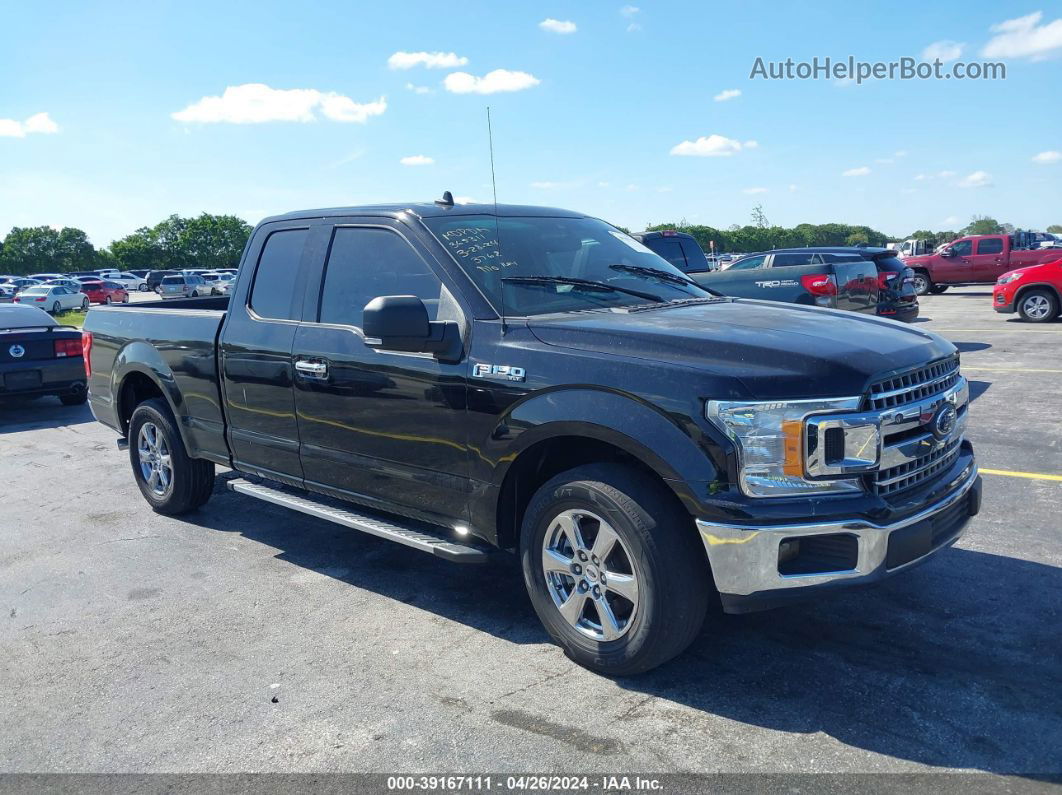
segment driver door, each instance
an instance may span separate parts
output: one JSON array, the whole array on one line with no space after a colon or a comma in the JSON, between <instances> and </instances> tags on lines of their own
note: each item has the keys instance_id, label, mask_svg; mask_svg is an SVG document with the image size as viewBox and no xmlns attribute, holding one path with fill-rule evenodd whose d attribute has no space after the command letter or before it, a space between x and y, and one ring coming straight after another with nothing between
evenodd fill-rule
<instances>
[{"instance_id":1,"label":"driver door","mask_svg":"<svg viewBox=\"0 0 1062 795\"><path fill-rule=\"evenodd\" d=\"M362 312L365 305L378 296L413 295L424 301L430 319L463 320L459 306L438 276L433 258L405 228L387 219L367 218L334 225L323 271L315 281L321 285L317 299L306 309L293 346L296 412L298 419L302 467L307 487L388 509L399 504L417 516L441 524L466 523L470 487L465 413L468 360L445 364L430 354L387 351L367 347L362 327Z\"/></svg>"}]
</instances>

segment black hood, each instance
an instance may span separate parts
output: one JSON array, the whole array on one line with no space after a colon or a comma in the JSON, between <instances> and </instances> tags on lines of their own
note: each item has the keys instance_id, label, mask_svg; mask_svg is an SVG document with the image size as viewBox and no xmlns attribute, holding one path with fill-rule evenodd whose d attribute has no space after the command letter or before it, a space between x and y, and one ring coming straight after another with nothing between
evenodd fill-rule
<instances>
[{"instance_id":1,"label":"black hood","mask_svg":"<svg viewBox=\"0 0 1062 795\"><path fill-rule=\"evenodd\" d=\"M696 305L656 308L632 312L617 310L533 318L528 321L531 332L545 344L655 362L664 362L739 381L753 399L789 399L861 395L874 377L893 371L917 367L954 353L955 347L942 337L911 326L856 313L760 301L739 299Z\"/></svg>"}]
</instances>

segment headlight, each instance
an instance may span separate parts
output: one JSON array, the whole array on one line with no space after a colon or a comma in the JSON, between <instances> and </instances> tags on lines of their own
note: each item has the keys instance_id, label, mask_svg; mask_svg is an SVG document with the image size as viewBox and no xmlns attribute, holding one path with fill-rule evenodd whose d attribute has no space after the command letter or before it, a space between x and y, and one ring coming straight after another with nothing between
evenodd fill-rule
<instances>
[{"instance_id":1,"label":"headlight","mask_svg":"<svg viewBox=\"0 0 1062 795\"><path fill-rule=\"evenodd\" d=\"M1022 274L1018 273L1008 273L1010 274L1005 274L997 279L997 284L1006 284L1010 282L1014 281L1020 278Z\"/></svg>"},{"instance_id":2,"label":"headlight","mask_svg":"<svg viewBox=\"0 0 1062 795\"><path fill-rule=\"evenodd\" d=\"M857 492L862 490L857 479L808 479L805 475L805 458L807 446L804 421L811 415L835 412L850 412L858 408L861 398L791 401L785 402L707 401L706 417L735 443L738 451L739 485L744 493L753 497L775 497L810 494ZM867 469L877 464L876 460Z\"/></svg>"}]
</instances>

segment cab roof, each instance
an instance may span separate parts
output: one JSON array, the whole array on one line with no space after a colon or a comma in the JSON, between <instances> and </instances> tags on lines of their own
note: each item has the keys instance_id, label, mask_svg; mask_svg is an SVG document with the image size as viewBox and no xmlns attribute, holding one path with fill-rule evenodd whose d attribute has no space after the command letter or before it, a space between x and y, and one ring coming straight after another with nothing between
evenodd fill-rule
<instances>
[{"instance_id":1,"label":"cab roof","mask_svg":"<svg viewBox=\"0 0 1062 795\"><path fill-rule=\"evenodd\" d=\"M477 215L508 217L554 217L583 218L587 215L563 209L528 205L481 203L455 204L451 205L431 202L352 206L301 210L265 218L260 223L264 224L279 221L351 216L367 216L396 217L405 214L420 218Z\"/></svg>"}]
</instances>

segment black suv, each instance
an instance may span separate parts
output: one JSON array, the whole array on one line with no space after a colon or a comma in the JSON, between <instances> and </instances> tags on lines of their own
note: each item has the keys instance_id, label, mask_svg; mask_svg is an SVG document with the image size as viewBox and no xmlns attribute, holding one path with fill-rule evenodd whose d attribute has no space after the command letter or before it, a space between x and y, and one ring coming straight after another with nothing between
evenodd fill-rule
<instances>
[{"instance_id":1,"label":"black suv","mask_svg":"<svg viewBox=\"0 0 1062 795\"><path fill-rule=\"evenodd\" d=\"M871 247L807 247L775 250L746 255L721 272L695 275L695 279L704 285L728 295L811 305L862 312L910 322L918 316L918 302L910 278L912 274L891 250Z\"/></svg>"},{"instance_id":2,"label":"black suv","mask_svg":"<svg viewBox=\"0 0 1062 795\"><path fill-rule=\"evenodd\" d=\"M674 230L637 232L631 236L684 273L707 272L719 267L711 264L693 236Z\"/></svg>"},{"instance_id":3,"label":"black suv","mask_svg":"<svg viewBox=\"0 0 1062 795\"><path fill-rule=\"evenodd\" d=\"M145 277L148 290L158 292L162 281L165 277L170 276L181 275L180 271L172 270L150 270Z\"/></svg>"}]
</instances>

